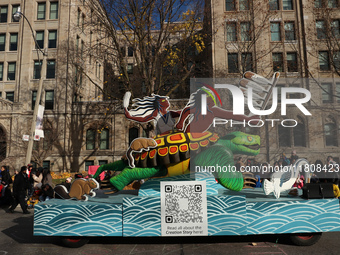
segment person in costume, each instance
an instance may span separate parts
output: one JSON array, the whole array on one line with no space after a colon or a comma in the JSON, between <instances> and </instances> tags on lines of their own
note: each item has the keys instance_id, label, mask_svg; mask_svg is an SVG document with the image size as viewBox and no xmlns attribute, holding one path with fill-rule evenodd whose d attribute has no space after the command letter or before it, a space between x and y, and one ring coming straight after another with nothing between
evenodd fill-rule
<instances>
[{"instance_id":1,"label":"person in costume","mask_svg":"<svg viewBox=\"0 0 340 255\"><path fill-rule=\"evenodd\" d=\"M133 100L133 106L137 108L128 111L129 100L131 96L131 92L126 92L124 96L123 103L125 116L129 119L137 122L144 123L154 121L156 125L155 126L156 135L166 133L174 130L175 124L175 118L180 116L181 110L177 111L170 111L168 110L170 106L169 97L152 94L152 96L147 96L142 99L137 98Z\"/></svg>"}]
</instances>

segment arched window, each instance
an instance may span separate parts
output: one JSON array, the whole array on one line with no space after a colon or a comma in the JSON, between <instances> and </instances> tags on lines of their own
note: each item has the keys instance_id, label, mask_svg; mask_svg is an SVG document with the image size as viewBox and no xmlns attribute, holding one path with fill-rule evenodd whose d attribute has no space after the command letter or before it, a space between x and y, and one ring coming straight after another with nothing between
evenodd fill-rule
<instances>
[{"instance_id":1,"label":"arched window","mask_svg":"<svg viewBox=\"0 0 340 255\"><path fill-rule=\"evenodd\" d=\"M91 150L95 149L95 130L93 129L88 129L86 132L86 150Z\"/></svg>"},{"instance_id":2,"label":"arched window","mask_svg":"<svg viewBox=\"0 0 340 255\"><path fill-rule=\"evenodd\" d=\"M291 129L293 128L289 127L286 127L279 125L278 128L279 146L282 147L291 147Z\"/></svg>"},{"instance_id":3,"label":"arched window","mask_svg":"<svg viewBox=\"0 0 340 255\"><path fill-rule=\"evenodd\" d=\"M99 147L101 150L105 150L109 149L109 130L105 128L105 129L102 130L100 134L99 141Z\"/></svg>"},{"instance_id":4,"label":"arched window","mask_svg":"<svg viewBox=\"0 0 340 255\"><path fill-rule=\"evenodd\" d=\"M5 131L0 127L0 161L4 160L6 158L7 144L6 140L7 140Z\"/></svg>"},{"instance_id":5,"label":"arched window","mask_svg":"<svg viewBox=\"0 0 340 255\"><path fill-rule=\"evenodd\" d=\"M297 120L298 124L293 128L294 146L299 147L306 147L306 132L304 120L301 118L299 116Z\"/></svg>"},{"instance_id":6,"label":"arched window","mask_svg":"<svg viewBox=\"0 0 340 255\"><path fill-rule=\"evenodd\" d=\"M139 129L135 127L133 127L129 129L129 146L134 139L139 137Z\"/></svg>"},{"instance_id":7,"label":"arched window","mask_svg":"<svg viewBox=\"0 0 340 255\"><path fill-rule=\"evenodd\" d=\"M336 124L333 118L330 117L326 119L324 127L325 143L326 146L338 146L338 142L337 129Z\"/></svg>"}]
</instances>

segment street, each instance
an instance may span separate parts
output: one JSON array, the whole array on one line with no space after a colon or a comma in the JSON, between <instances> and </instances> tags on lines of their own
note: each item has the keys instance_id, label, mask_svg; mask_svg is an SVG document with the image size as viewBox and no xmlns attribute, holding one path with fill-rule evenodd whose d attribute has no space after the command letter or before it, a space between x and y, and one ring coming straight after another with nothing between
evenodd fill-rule
<instances>
[{"instance_id":1,"label":"street","mask_svg":"<svg viewBox=\"0 0 340 255\"><path fill-rule=\"evenodd\" d=\"M0 255L13 254L47 254L51 255L58 254L80 254L91 255L114 254L135 254L142 255L177 254L182 255L205 254L217 255L220 254L236 254L240 255L251 254L257 255L266 254L339 254L340 246L338 232L330 233L324 233L318 243L313 246L305 247L299 247L294 245L284 236L264 235L260 236L222 237L214 237L168 238L135 238L99 237L90 239L90 242L81 248L74 249L63 247L58 237L37 237L33 236L33 220L32 209L30 215L23 215L19 206L13 214L6 214L4 208L0 209L1 217L0 226L1 230L0 239Z\"/></svg>"}]
</instances>

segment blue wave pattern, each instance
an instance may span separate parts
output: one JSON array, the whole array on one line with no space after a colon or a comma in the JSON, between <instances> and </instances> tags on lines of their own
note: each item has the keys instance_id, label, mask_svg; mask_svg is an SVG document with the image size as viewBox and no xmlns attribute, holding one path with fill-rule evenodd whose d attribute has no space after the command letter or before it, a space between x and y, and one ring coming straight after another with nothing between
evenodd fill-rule
<instances>
[{"instance_id":1,"label":"blue wave pattern","mask_svg":"<svg viewBox=\"0 0 340 255\"><path fill-rule=\"evenodd\" d=\"M247 220L249 224L247 230L247 235L256 234L287 233L321 232L340 231L340 222L339 203L338 199L321 199L317 200L308 200L276 202L263 202L247 203Z\"/></svg>"},{"instance_id":2,"label":"blue wave pattern","mask_svg":"<svg viewBox=\"0 0 340 255\"><path fill-rule=\"evenodd\" d=\"M137 237L146 236L161 236L161 219L160 196L156 197L142 197L128 198L124 198L123 203L123 224L124 228L123 232L123 236L133 236Z\"/></svg>"},{"instance_id":3,"label":"blue wave pattern","mask_svg":"<svg viewBox=\"0 0 340 255\"><path fill-rule=\"evenodd\" d=\"M66 200L50 200L46 202L37 204L34 209L34 235L39 236L122 236L122 205L120 204L97 203Z\"/></svg>"},{"instance_id":4,"label":"blue wave pattern","mask_svg":"<svg viewBox=\"0 0 340 255\"><path fill-rule=\"evenodd\" d=\"M208 235L216 236L217 235L247 235L247 225L246 204L246 200L244 196L208 196L207 199L208 228Z\"/></svg>"}]
</instances>

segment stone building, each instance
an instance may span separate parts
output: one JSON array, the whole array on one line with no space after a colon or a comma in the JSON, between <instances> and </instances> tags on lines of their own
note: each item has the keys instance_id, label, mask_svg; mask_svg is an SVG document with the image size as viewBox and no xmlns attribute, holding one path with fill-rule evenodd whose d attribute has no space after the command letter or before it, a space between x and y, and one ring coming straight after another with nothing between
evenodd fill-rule
<instances>
[{"instance_id":1,"label":"stone building","mask_svg":"<svg viewBox=\"0 0 340 255\"><path fill-rule=\"evenodd\" d=\"M0 160L12 170L17 169L24 164L28 142L23 141L23 135L29 135L40 76L40 62L46 71L46 77L42 77L43 81L43 90L41 100L41 104L45 106L44 119L44 128L45 138L34 142L32 163L42 166L50 167L54 171L75 169L75 171L84 170L88 165L102 163L112 159L113 129L111 121L104 117L105 104L98 106L102 96L100 91L103 86L103 59L97 57L95 53L90 57L83 52L86 45L91 45L91 41L95 40L99 36L91 31L91 26L86 26L88 20L92 19L91 11L84 6L84 1L76 0L42 1L28 0L5 0L0 3L0 112L1 153ZM19 8L26 18L16 22L12 16ZM104 128L100 135L97 131L99 128L97 119ZM43 61L43 51L47 54L46 61ZM97 150L101 152L98 158ZM32 33L36 39L36 46ZM116 122L121 121L117 117Z\"/></svg>"},{"instance_id":2,"label":"stone building","mask_svg":"<svg viewBox=\"0 0 340 255\"><path fill-rule=\"evenodd\" d=\"M340 28L339 24L340 14L338 1L330 0L268 0L264 1L256 0L211 0L211 8L213 37L212 44L213 77L232 77L241 78L243 73L247 70L251 70L266 77L271 77L276 70L282 74L278 84L279 97L281 87L300 87L305 88L311 92L311 100L304 104L313 116L305 116L295 105L287 106L287 116L282 116L280 112L280 101L276 112L270 116L263 116L262 119L294 119L299 124L294 128L284 128L279 124L272 125L268 123L260 128L243 127L240 129L253 133L259 133L261 137L261 155L256 158L260 161L268 161L272 163L278 159L278 155L283 152L287 153L288 158L292 150L296 150L299 157L305 157L312 162L320 158L324 163L327 156L331 155L339 161L339 98L340 94L339 65L339 48ZM305 96L300 94L289 94L288 98L299 98Z\"/></svg>"}]
</instances>

